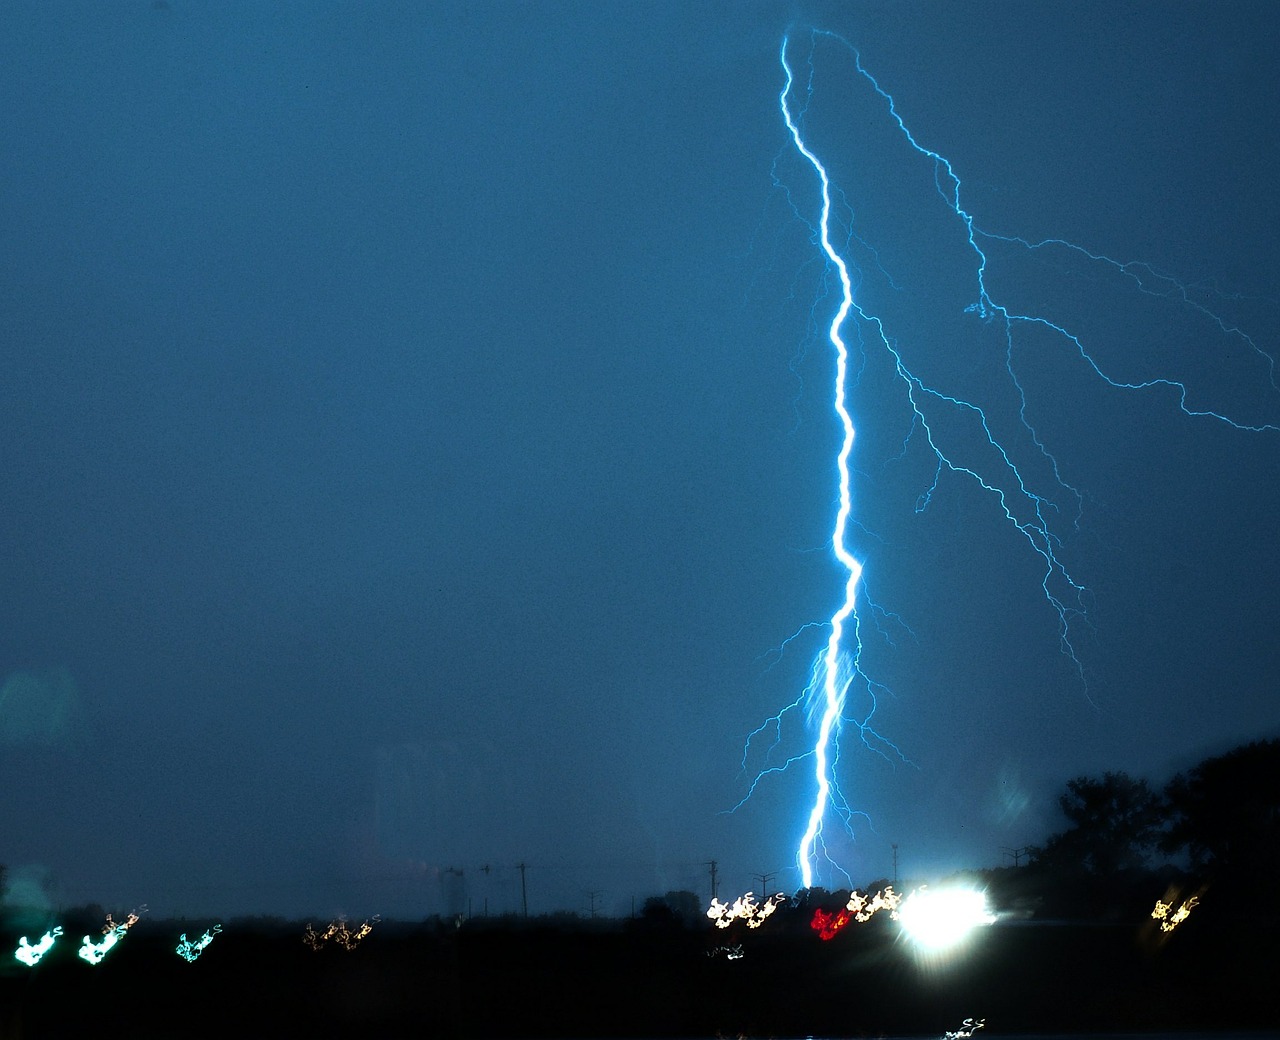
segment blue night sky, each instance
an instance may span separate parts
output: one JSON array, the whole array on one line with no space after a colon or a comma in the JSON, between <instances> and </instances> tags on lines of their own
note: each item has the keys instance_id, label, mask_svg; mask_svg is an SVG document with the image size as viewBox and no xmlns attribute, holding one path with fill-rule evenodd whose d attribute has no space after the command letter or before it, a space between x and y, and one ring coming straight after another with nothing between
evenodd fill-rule
<instances>
[{"instance_id":1,"label":"blue night sky","mask_svg":"<svg viewBox=\"0 0 1280 1040\"><path fill-rule=\"evenodd\" d=\"M909 146L842 46L807 27L837 31L857 48L919 143L949 158L977 224L999 235L1066 240L1120 261L1143 260L1180 281L987 238L987 291L1008 309L1070 327L1117 382L1185 381L1189 405L1253 425L1280 424L1280 395L1267 358L1280 351L1276 18L1271 3L298 3L10 2L0 31L0 540L0 856L25 896L166 914L411 914L518 910L523 862L531 912L599 906L612 913L674 887L707 892L707 861L718 861L722 894L800 884L795 852L813 794L811 759L769 776L734 814L755 773L806 750L801 710L744 746L745 737L801 693L844 584L829 544L836 505L832 351L824 336L839 294L814 240L818 182L792 147L779 110L781 37L812 88L804 133L831 171L859 293L921 381L982 404L1044 496L1059 560L1087 591L1069 632L1081 669L1064 652L1040 557L975 482L946 471L919 512L938 466L870 325L851 321L855 550L865 563L862 666L883 686L872 725L901 755L845 726L836 773L855 816L851 840L828 820L830 854L856 885L890 874L894 843L904 877L989 865L1060 827L1055 799L1071 776L1123 769L1162 785L1174 772L1250 739L1280 735L1280 436L1184 415L1172 388L1113 389L1045 325L1020 324L1011 353L1031 423L1062 478L1020 424L1001 323L975 315L977 257L934 187L934 166ZM965 465L990 466L970 416L954 410L938 426ZM866 688L854 689L848 714L866 715Z\"/></svg>"}]
</instances>

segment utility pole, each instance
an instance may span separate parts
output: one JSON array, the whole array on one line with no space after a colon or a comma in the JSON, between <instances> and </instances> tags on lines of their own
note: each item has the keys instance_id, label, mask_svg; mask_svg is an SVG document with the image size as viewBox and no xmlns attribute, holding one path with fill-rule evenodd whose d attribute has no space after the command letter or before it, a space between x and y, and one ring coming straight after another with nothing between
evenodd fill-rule
<instances>
[{"instance_id":1,"label":"utility pole","mask_svg":"<svg viewBox=\"0 0 1280 1040\"><path fill-rule=\"evenodd\" d=\"M776 872L769 872L767 873L759 873L751 875L755 878L760 881L762 889L761 900L768 899L768 883L776 876Z\"/></svg>"},{"instance_id":2,"label":"utility pole","mask_svg":"<svg viewBox=\"0 0 1280 1040\"><path fill-rule=\"evenodd\" d=\"M708 863L710 875L710 881L711 897L714 902L718 897L718 888L717 861L713 859Z\"/></svg>"},{"instance_id":3,"label":"utility pole","mask_svg":"<svg viewBox=\"0 0 1280 1040\"><path fill-rule=\"evenodd\" d=\"M1019 848L1001 847L1002 853L1013 860L1013 864L1015 868L1020 866L1021 859L1030 852L1030 847L1025 846Z\"/></svg>"},{"instance_id":4,"label":"utility pole","mask_svg":"<svg viewBox=\"0 0 1280 1040\"><path fill-rule=\"evenodd\" d=\"M898 844L893 842L891 846L893 857L893 880L895 885L897 885L899 880L898 869Z\"/></svg>"},{"instance_id":5,"label":"utility pole","mask_svg":"<svg viewBox=\"0 0 1280 1040\"><path fill-rule=\"evenodd\" d=\"M590 918L594 920L596 917L596 898L602 894L599 890L590 890L587 892L590 902Z\"/></svg>"},{"instance_id":6,"label":"utility pole","mask_svg":"<svg viewBox=\"0 0 1280 1040\"><path fill-rule=\"evenodd\" d=\"M523 917L528 918L526 879L525 874L528 865L522 861L517 865L521 875L522 905Z\"/></svg>"}]
</instances>

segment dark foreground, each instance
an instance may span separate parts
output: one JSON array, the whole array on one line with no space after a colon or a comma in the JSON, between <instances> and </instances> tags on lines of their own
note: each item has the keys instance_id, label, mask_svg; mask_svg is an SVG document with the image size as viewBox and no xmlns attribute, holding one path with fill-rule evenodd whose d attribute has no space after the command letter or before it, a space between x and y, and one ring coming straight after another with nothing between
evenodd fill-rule
<instances>
[{"instance_id":1,"label":"dark foreground","mask_svg":"<svg viewBox=\"0 0 1280 1040\"><path fill-rule=\"evenodd\" d=\"M923 958L902 940L893 921L875 919L822 942L797 913L778 915L754 931L665 922L479 921L408 926L380 922L354 951L330 945L315 952L302 942L303 927L233 921L193 965L173 953L178 932L199 933L205 925L144 920L96 967L76 958L81 932L70 931L35 969L16 964L9 951L17 940L3 935L5 964L0 970L0 1037L28 1038L102 1035L208 1037L218 1036L669 1037L941 1035L971 1016L986 1018L988 1037L1020 1033L1280 1029L1280 966L1275 937L1239 919L1223 924L1193 918L1166 937L1147 924L1003 923L982 930L963 953L948 960ZM730 959L720 947L740 946L741 958Z\"/></svg>"}]
</instances>

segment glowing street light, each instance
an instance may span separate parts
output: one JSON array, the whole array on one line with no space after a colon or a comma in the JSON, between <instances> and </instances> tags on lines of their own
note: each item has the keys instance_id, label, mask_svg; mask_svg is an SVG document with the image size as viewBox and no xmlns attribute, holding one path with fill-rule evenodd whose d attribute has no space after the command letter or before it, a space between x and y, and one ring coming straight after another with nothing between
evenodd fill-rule
<instances>
[{"instance_id":1,"label":"glowing street light","mask_svg":"<svg viewBox=\"0 0 1280 1040\"><path fill-rule=\"evenodd\" d=\"M912 893L902 904L898 911L900 924L909 937L926 951L939 952L959 944L977 927L994 923L995 917L988 909L984 893L971 889L947 888L932 890L923 888Z\"/></svg>"}]
</instances>

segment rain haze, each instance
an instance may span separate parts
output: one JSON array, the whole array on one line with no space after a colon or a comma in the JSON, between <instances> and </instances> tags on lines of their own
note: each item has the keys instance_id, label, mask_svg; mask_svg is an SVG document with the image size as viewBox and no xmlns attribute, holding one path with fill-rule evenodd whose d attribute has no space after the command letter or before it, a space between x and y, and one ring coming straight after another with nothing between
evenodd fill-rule
<instances>
[{"instance_id":1,"label":"rain haze","mask_svg":"<svg viewBox=\"0 0 1280 1040\"><path fill-rule=\"evenodd\" d=\"M819 188L782 121L780 45L789 32L810 143L829 162L860 294L924 381L987 403L1039 480L1060 558L1081 588L1068 635L1043 589L1045 563L988 490L936 462L869 324L850 321L854 550L865 563L861 663L878 684L872 735L844 725L836 774L852 811L850 834L831 816L818 885L864 884L898 870L915 879L1000 862L1061 827L1055 800L1069 778L1121 769L1159 784L1208 755L1279 732L1280 433L1184 414L1175 388L1115 389L1045 325L1019 328L1011 383L1000 325L976 312L976 256L935 186L935 166L912 149L831 31L855 46L918 142L951 161L966 208L987 231L1152 265L1177 283L1071 252L988 239L987 290L1009 309L1069 326L1117 382L1185 381L1188 406L1255 427L1280 424L1273 356L1280 348L1274 7L1265 3L477 4L117 2L8 3L0 36L1 406L0 857L23 898L176 914L431 914L599 909L615 915L673 888L709 895L708 864L716 860L722 894L798 887L797 847L814 794L811 746L803 706L766 725L803 691L845 581L831 548L839 439L827 329L840 293L815 241ZM1018 388L1051 465L1018 423ZM848 717L871 711L859 688Z\"/></svg>"}]
</instances>

